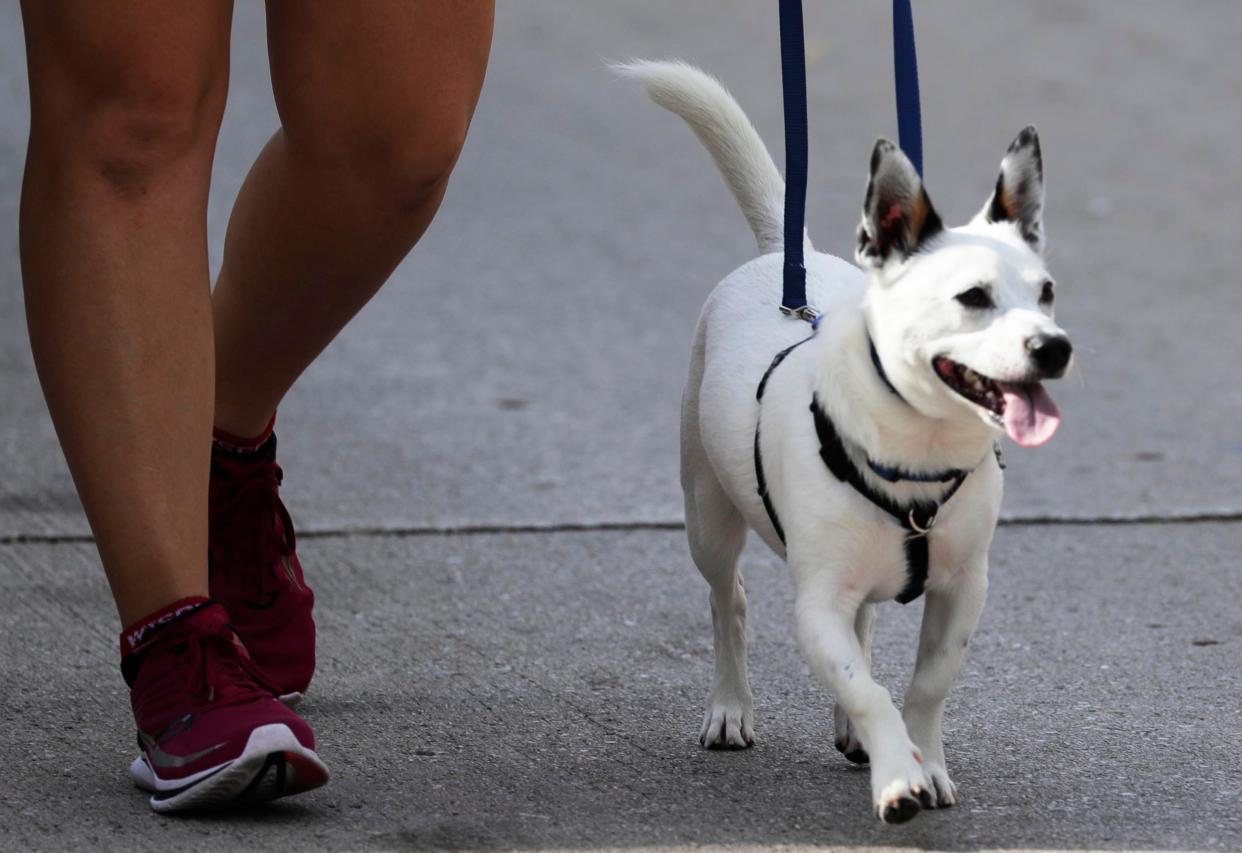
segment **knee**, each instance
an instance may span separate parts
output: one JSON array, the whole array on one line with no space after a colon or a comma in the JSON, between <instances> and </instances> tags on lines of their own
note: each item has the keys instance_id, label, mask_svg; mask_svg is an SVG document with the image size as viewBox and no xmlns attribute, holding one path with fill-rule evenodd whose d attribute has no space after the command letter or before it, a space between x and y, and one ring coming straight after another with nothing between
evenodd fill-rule
<instances>
[{"instance_id":1,"label":"knee","mask_svg":"<svg viewBox=\"0 0 1242 853\"><path fill-rule=\"evenodd\" d=\"M469 121L468 116L436 120L419 119L402 125L359 129L360 122L335 122L331 127L295 128L286 125L284 131L289 143L300 152L344 178L360 203L390 219L403 220L425 214L429 205L438 205L464 144Z\"/></svg>"},{"instance_id":2,"label":"knee","mask_svg":"<svg viewBox=\"0 0 1242 853\"><path fill-rule=\"evenodd\" d=\"M97 173L118 194L128 196L143 195L153 182L192 161L205 175L209 169L224 104L223 80L206 79L187 83L163 79L158 75L127 71L63 100L69 105L53 111L34 108L33 135L46 140L50 132L54 150Z\"/></svg>"},{"instance_id":3,"label":"knee","mask_svg":"<svg viewBox=\"0 0 1242 853\"><path fill-rule=\"evenodd\" d=\"M375 189L383 202L401 218L419 214L430 204L438 205L464 144L467 128L439 128L434 134L400 134L394 139L377 140L372 149L374 153L369 174L364 176L367 185Z\"/></svg>"}]
</instances>

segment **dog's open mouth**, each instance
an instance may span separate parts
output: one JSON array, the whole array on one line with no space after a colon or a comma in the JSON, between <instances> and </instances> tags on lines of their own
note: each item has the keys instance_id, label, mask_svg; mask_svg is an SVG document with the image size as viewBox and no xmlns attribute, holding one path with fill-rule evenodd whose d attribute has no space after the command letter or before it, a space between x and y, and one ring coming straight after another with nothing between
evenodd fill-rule
<instances>
[{"instance_id":1,"label":"dog's open mouth","mask_svg":"<svg viewBox=\"0 0 1242 853\"><path fill-rule=\"evenodd\" d=\"M1018 444L1024 447L1036 447L1049 441L1059 426L1061 418L1058 407L1039 381L1015 383L992 379L944 356L937 356L933 361L934 370L944 383L957 394L981 409Z\"/></svg>"}]
</instances>

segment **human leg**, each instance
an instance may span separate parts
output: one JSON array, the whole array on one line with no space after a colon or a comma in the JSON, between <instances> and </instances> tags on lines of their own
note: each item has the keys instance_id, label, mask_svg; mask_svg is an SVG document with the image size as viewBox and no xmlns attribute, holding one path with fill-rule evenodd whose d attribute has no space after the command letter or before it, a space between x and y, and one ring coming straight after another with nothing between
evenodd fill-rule
<instances>
[{"instance_id":1,"label":"human leg","mask_svg":"<svg viewBox=\"0 0 1242 853\"><path fill-rule=\"evenodd\" d=\"M309 726L277 701L236 639L223 609L207 599L207 481L214 381L205 215L213 149L226 94L231 1L172 5L161 2L47 3L23 3L33 116L20 216L22 269L32 347L53 420L91 525L125 630L121 634L122 665L142 750L131 770L156 810L169 811L225 802L263 800L307 790L328 780Z\"/></svg>"},{"instance_id":2,"label":"human leg","mask_svg":"<svg viewBox=\"0 0 1242 853\"><path fill-rule=\"evenodd\" d=\"M230 220L222 271L213 297L217 362L216 441L212 456L210 515L211 593L227 607L237 630L283 696L293 701L309 686L315 662L314 598L295 551L292 525L278 493L282 473L275 461L275 438L269 435L275 408L294 380L381 285L432 220L461 146L481 85L491 33L491 3L371 2L360 8L332 2L273 0L268 5L271 73L282 124L248 175Z\"/></svg>"},{"instance_id":3,"label":"human leg","mask_svg":"<svg viewBox=\"0 0 1242 853\"><path fill-rule=\"evenodd\" d=\"M492 3L484 2L385 0L360 7L323 0L268 0L268 26L273 85L282 123L247 178L230 219L222 270L213 296L217 368L216 425L241 437L260 434L291 384L357 311L370 299L426 229L438 208L465 137L483 79L491 39Z\"/></svg>"},{"instance_id":4,"label":"human leg","mask_svg":"<svg viewBox=\"0 0 1242 853\"><path fill-rule=\"evenodd\" d=\"M32 349L52 417L96 540L123 623L128 624L172 601L207 592L206 527L207 466L214 378L206 244L206 204L214 145L226 95L231 1L170 6L161 2L55 4L23 1L33 116L21 205L21 263Z\"/></svg>"}]
</instances>

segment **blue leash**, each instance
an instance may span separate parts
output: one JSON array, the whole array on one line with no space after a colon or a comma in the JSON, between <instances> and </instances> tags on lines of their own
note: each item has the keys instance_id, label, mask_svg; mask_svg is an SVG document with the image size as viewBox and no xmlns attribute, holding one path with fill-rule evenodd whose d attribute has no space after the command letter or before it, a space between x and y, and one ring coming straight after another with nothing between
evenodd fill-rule
<instances>
[{"instance_id":1,"label":"blue leash","mask_svg":"<svg viewBox=\"0 0 1242 853\"><path fill-rule=\"evenodd\" d=\"M819 313L807 303L803 242L807 177L808 145L804 24L801 0L779 0L779 22L784 110L786 171L782 313L812 322ZM919 173L923 174L921 115L911 0L893 0L894 63L899 144Z\"/></svg>"},{"instance_id":2,"label":"blue leash","mask_svg":"<svg viewBox=\"0 0 1242 853\"><path fill-rule=\"evenodd\" d=\"M923 173L923 159L920 100L914 27L910 0L893 0L893 15L894 72L899 141L900 146L921 177Z\"/></svg>"},{"instance_id":3,"label":"blue leash","mask_svg":"<svg viewBox=\"0 0 1242 853\"><path fill-rule=\"evenodd\" d=\"M804 32L801 0L779 0L779 19L784 110L784 125L786 168L786 186L784 204L784 254L782 312L809 321L814 319L814 309L809 309L805 295L804 232L808 153L808 139Z\"/></svg>"}]
</instances>

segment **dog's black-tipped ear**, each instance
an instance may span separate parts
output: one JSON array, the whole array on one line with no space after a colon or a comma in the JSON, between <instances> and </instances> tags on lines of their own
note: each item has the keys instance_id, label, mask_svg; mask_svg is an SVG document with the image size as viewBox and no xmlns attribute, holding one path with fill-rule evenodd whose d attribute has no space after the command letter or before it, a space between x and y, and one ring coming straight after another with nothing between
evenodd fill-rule
<instances>
[{"instance_id":1,"label":"dog's black-tipped ear","mask_svg":"<svg viewBox=\"0 0 1242 853\"><path fill-rule=\"evenodd\" d=\"M891 259L904 260L917 251L923 244L943 231L943 223L933 206L914 167L898 146L886 139L879 139L873 150L870 167L870 178L865 197L862 220L857 233L856 259L860 265L867 267L881 267Z\"/></svg>"},{"instance_id":2,"label":"dog's black-tipped ear","mask_svg":"<svg viewBox=\"0 0 1242 853\"><path fill-rule=\"evenodd\" d=\"M1022 130L1009 147L1003 160L994 191L980 214L988 223L1011 222L1026 242L1037 252L1042 253L1044 246L1043 212L1044 202L1044 186L1042 156L1038 134L1032 125Z\"/></svg>"}]
</instances>

